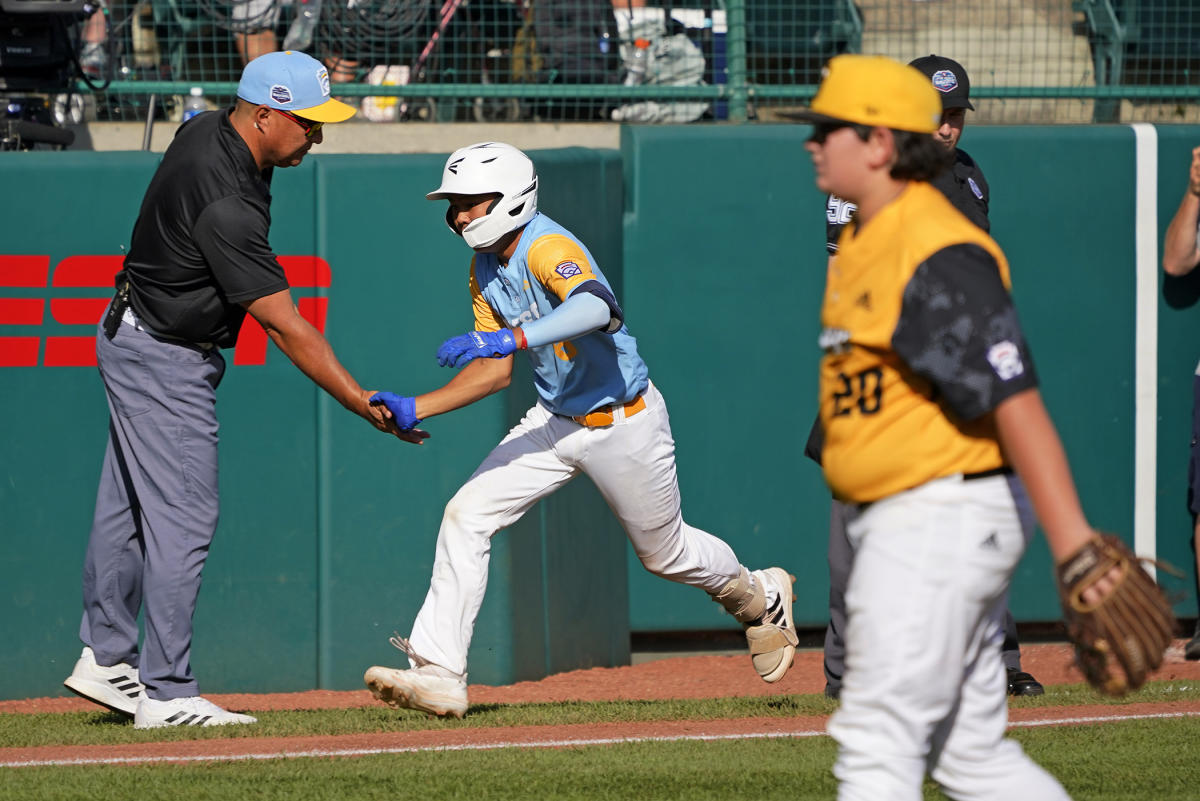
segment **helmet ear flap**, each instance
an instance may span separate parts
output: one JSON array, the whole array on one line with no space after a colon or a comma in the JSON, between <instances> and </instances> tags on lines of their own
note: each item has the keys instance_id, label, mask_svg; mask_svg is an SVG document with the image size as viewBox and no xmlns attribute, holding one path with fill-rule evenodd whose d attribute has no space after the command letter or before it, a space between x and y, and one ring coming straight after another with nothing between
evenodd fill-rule
<instances>
[{"instance_id":1,"label":"helmet ear flap","mask_svg":"<svg viewBox=\"0 0 1200 801\"><path fill-rule=\"evenodd\" d=\"M448 204L445 216L445 220L447 225L453 233L458 234L458 231L454 223L453 216L453 205Z\"/></svg>"}]
</instances>

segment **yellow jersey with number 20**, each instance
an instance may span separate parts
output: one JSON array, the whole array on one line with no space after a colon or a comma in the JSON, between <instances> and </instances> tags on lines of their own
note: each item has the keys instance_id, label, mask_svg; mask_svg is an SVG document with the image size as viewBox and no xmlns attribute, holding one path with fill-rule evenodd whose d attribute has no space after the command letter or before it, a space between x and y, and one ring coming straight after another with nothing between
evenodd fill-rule
<instances>
[{"instance_id":1,"label":"yellow jersey with number 20","mask_svg":"<svg viewBox=\"0 0 1200 801\"><path fill-rule=\"evenodd\" d=\"M937 307L938 298L924 298L904 311L910 282L920 267L937 254L943 271L949 254L969 253L971 264L987 273L993 260L991 299L1001 295L1000 307L1009 304L1010 273L1003 252L991 238L957 211L939 190L924 182L911 182L897 199L881 210L862 230L852 221L840 237L838 255L830 261L822 313L820 392L820 418L825 434L822 469L836 498L855 503L871 502L950 474L988 471L1004 466L991 415L985 413L967 421L954 413L937 385L912 368L894 347L893 338L903 315ZM945 374L945 360L937 353L939 336L958 337L955 326L971 328L968 298L961 325L952 318L925 343ZM1018 333L974 348L992 361L1025 346ZM995 377L968 373L966 379L951 378L965 386L996 381ZM1022 377L1019 357L1015 368L1003 368L1019 380L1033 380L1031 369ZM1010 388L987 392L987 405ZM965 302L949 289L949 304ZM928 321L913 321L925 337ZM953 258L943 275L955 273ZM912 292L929 295L922 286ZM984 335L971 331L972 341ZM1001 312L1015 316L1010 306Z\"/></svg>"}]
</instances>

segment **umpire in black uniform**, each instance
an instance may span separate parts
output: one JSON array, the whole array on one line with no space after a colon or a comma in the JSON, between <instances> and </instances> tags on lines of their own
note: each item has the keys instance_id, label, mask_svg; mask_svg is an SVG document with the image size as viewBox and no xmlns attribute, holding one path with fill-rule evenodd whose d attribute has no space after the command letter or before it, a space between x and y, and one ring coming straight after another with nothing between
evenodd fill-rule
<instances>
[{"instance_id":1,"label":"umpire in black uniform","mask_svg":"<svg viewBox=\"0 0 1200 801\"><path fill-rule=\"evenodd\" d=\"M341 404L383 431L417 443L427 434L398 431L384 407L377 405L339 362L324 336L298 314L283 271L268 243L272 169L299 165L312 146L323 142L322 125L348 120L354 109L331 98L326 67L301 52L273 52L257 58L244 68L234 108L200 114L179 128L145 194L113 300L97 335L97 359L110 410L109 434L83 573L82 654L65 686L80 695L134 717L135 728L253 723L256 719L224 710L201 697L190 666L192 619L206 555L218 521L218 427L214 394L226 367L220 349L233 346L248 311L292 362ZM145 643L139 650L137 618L144 611Z\"/></svg>"},{"instance_id":2,"label":"umpire in black uniform","mask_svg":"<svg viewBox=\"0 0 1200 801\"><path fill-rule=\"evenodd\" d=\"M952 151L952 161L931 183L941 191L963 215L984 231L990 231L988 185L977 163L958 145L965 123L965 110L975 110L969 99L970 84L966 71L958 62L942 56L930 55L909 63L927 76L941 94L943 111L939 127L933 136ZM846 533L844 506L836 499L832 501L828 558L830 571L830 619L824 643L825 694L831 697L838 697L844 671L845 589L853 555ZM1005 637L1002 652L1008 675L1009 693L1013 695L1038 695L1044 692L1043 686L1031 675L1021 669L1019 645L1015 621L1006 608ZM853 204L831 195L827 202L827 250L830 256L836 255L838 238L856 209ZM1023 526L1029 532L1035 526L1032 507L1023 491L1016 497ZM820 464L822 434L818 421L813 428L805 453Z\"/></svg>"}]
</instances>

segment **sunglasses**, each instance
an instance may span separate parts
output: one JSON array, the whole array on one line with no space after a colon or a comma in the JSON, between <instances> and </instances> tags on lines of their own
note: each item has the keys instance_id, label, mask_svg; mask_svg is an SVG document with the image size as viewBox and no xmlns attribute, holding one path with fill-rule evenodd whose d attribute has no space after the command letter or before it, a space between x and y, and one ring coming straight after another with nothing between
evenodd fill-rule
<instances>
[{"instance_id":1,"label":"sunglasses","mask_svg":"<svg viewBox=\"0 0 1200 801\"><path fill-rule=\"evenodd\" d=\"M324 123L319 121L314 121L303 118L283 110L271 107L271 109L295 122L304 132L306 139L312 139L322 128Z\"/></svg>"},{"instance_id":2,"label":"sunglasses","mask_svg":"<svg viewBox=\"0 0 1200 801\"><path fill-rule=\"evenodd\" d=\"M852 123L838 122L815 122L813 126L812 132L807 141L812 142L819 145L823 145L828 137L837 130L848 127L852 127Z\"/></svg>"}]
</instances>

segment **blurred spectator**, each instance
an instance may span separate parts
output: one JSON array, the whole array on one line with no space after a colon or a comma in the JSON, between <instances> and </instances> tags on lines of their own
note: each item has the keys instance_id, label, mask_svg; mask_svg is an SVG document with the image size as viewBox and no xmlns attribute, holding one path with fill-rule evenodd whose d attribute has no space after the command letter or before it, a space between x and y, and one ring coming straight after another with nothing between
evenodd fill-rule
<instances>
[{"instance_id":1,"label":"blurred spectator","mask_svg":"<svg viewBox=\"0 0 1200 801\"><path fill-rule=\"evenodd\" d=\"M99 79L105 76L108 61L107 42L108 37L107 14L107 6L101 2L84 23L82 34L82 44L79 55L80 67L88 77Z\"/></svg>"},{"instance_id":2,"label":"blurred spectator","mask_svg":"<svg viewBox=\"0 0 1200 801\"><path fill-rule=\"evenodd\" d=\"M263 54L281 50L277 32L282 7L295 7L295 13L282 45L282 49L306 51L310 50L323 0L232 0L230 16L230 28L234 32L235 44L243 65ZM334 84L352 82L358 79L358 62L341 56L327 56L322 59L328 70L330 82ZM351 105L356 105L353 98L337 98Z\"/></svg>"},{"instance_id":3,"label":"blurred spectator","mask_svg":"<svg viewBox=\"0 0 1200 801\"><path fill-rule=\"evenodd\" d=\"M230 28L234 33L236 47L244 65L261 55L278 50L279 44L276 33L281 7L292 5L293 0L233 0L230 13Z\"/></svg>"},{"instance_id":4,"label":"blurred spectator","mask_svg":"<svg viewBox=\"0 0 1200 801\"><path fill-rule=\"evenodd\" d=\"M1200 159L1200 147L1193 149L1187 187L1179 206L1167 229L1163 246L1163 266L1166 273L1173 276L1183 276L1192 272L1200 263ZM1196 588L1198 603L1200 603L1200 364L1193 380L1193 422L1188 477L1188 504L1193 517L1192 545L1196 562ZM1190 660L1200 660L1200 617L1198 617L1195 632L1185 647L1185 657Z\"/></svg>"},{"instance_id":5,"label":"blurred spectator","mask_svg":"<svg viewBox=\"0 0 1200 801\"><path fill-rule=\"evenodd\" d=\"M612 0L576 0L561 2L531 0L527 5L527 24L519 37L530 63L524 71L514 64L514 71L530 82L574 85L616 83L621 79L616 42ZM586 120L607 119L613 103L606 98L554 98L535 102L533 111L537 117L570 120Z\"/></svg>"}]
</instances>

